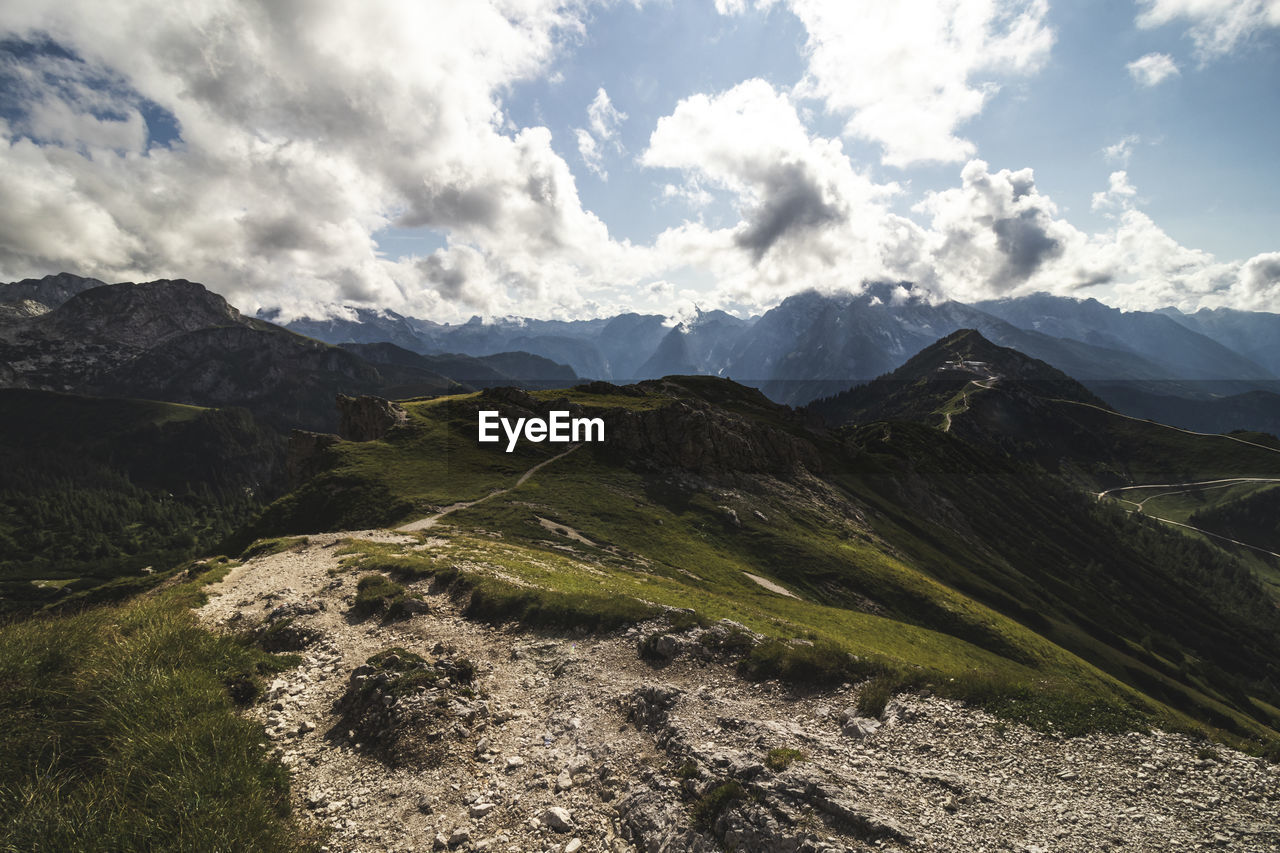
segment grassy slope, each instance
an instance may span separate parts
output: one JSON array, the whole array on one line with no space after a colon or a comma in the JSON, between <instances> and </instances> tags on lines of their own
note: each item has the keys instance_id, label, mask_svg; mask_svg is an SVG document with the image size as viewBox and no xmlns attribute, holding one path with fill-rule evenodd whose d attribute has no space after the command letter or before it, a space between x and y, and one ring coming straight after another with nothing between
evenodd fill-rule
<instances>
[{"instance_id":1,"label":"grassy slope","mask_svg":"<svg viewBox=\"0 0 1280 853\"><path fill-rule=\"evenodd\" d=\"M450 566L577 596L625 597L660 605L693 608L707 618L732 618L771 636L827 641L862 658L870 671L884 671L903 684L927 682L1022 717L1050 714L1062 725L1110 724L1143 716L1186 727L1206 718L1241 735L1267 739L1275 733L1231 706L1219 687L1179 680L1175 662L1161 672L1149 662L1155 655L1120 637L1105 643L1073 621L1081 615L1066 608L1057 617L1035 621L1019 603L1017 587L1038 581L964 536L948 543L946 523L922 529L884 497L866 471L836 471L829 476L841 486L771 482L761 489L688 490L660 476L635 473L586 448L544 469L523 486L501 497L449 515L431 534L446 534L449 542L438 562L416 556L421 572ZM519 474L561 448L526 444L511 455L476 444L473 396L409 404L413 427L385 441L339 447L336 467L267 515L289 533L288 513L323 493L340 502L376 487L389 498L375 510L358 499L333 516L335 528L398 522L458 500L469 500L513 485ZM639 407L660 404L653 399L569 397L583 405ZM771 577L801 595L801 601L765 591L742 573ZM541 519L572 528L593 545L546 530ZM873 510L873 523L856 522L857 505ZM1173 706L1139 693L1137 683L1148 693L1175 697ZM565 392L543 392L548 400Z\"/></svg>"},{"instance_id":2,"label":"grassy slope","mask_svg":"<svg viewBox=\"0 0 1280 853\"><path fill-rule=\"evenodd\" d=\"M121 605L102 607L76 614L0 624L0 716L7 722L0 734L0 850L294 851L306 848L289 816L287 772L268 760L259 727L236 714L227 686L243 691L286 663L231 637L213 634L197 625L190 607L199 599L199 583L190 581Z\"/></svg>"}]
</instances>

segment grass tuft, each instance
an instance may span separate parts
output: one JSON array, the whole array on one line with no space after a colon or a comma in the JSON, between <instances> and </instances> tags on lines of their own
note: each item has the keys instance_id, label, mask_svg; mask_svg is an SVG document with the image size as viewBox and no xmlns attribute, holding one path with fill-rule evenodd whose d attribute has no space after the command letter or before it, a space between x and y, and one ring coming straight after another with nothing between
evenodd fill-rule
<instances>
[{"instance_id":1,"label":"grass tuft","mask_svg":"<svg viewBox=\"0 0 1280 853\"><path fill-rule=\"evenodd\" d=\"M765 765L771 770L778 772L784 770L796 761L803 761L809 756L804 751L792 748L781 747L769 750L765 759Z\"/></svg>"}]
</instances>

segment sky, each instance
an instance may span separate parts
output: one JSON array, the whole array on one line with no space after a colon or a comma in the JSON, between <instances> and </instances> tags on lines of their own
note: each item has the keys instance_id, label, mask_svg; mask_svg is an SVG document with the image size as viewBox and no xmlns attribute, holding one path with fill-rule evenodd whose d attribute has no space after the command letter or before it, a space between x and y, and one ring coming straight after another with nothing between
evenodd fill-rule
<instances>
[{"instance_id":1,"label":"sky","mask_svg":"<svg viewBox=\"0 0 1280 853\"><path fill-rule=\"evenodd\" d=\"M546 0L192 0L182 3L147 0L0 0L0 280L68 271L109 281L184 278L202 282L247 312L279 308L283 319L376 307L443 322L477 316L590 317L633 311L675 315L697 306L755 315L798 291L857 292L869 281L908 281L928 299L972 301L1045 291L1135 309L1220 307L1280 311L1280 0L667 0L602 2Z\"/></svg>"}]
</instances>

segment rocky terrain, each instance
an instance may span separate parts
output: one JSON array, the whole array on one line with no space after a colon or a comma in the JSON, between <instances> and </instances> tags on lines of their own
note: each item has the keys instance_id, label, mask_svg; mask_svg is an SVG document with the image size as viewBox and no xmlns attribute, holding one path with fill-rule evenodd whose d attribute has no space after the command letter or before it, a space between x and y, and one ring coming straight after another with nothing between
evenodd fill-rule
<instances>
[{"instance_id":1,"label":"rocky terrain","mask_svg":"<svg viewBox=\"0 0 1280 853\"><path fill-rule=\"evenodd\" d=\"M375 531L316 535L284 552L251 560L212 588L200 617L227 630L255 631L277 649L298 649L302 664L275 680L248 713L260 720L293 778L295 807L323 836L328 851L486 850L503 851L761 851L930 850L945 851L1280 850L1280 768L1219 746L1163 732L1061 738L1005 722L949 700L918 694L891 697L878 718L859 717L856 709L862 685L846 684L800 694L773 682L750 683L734 674L732 649L752 642L752 635L731 623L681 629L680 614L610 635L557 634L488 626L462 618L458 601L430 580L411 585L395 619L355 612L357 572L342 564L341 546L350 536L429 550L445 544L435 530L411 535Z\"/></svg>"}]
</instances>

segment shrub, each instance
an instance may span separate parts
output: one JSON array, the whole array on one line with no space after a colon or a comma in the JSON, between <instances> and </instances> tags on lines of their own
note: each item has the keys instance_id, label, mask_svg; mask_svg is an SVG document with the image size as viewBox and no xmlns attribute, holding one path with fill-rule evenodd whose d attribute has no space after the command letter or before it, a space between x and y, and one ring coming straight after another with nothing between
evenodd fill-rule
<instances>
[{"instance_id":1,"label":"shrub","mask_svg":"<svg viewBox=\"0 0 1280 853\"><path fill-rule=\"evenodd\" d=\"M712 788L696 802L693 808L694 823L706 829L711 829L721 814L729 808L746 797L746 791L738 782L732 780Z\"/></svg>"}]
</instances>

